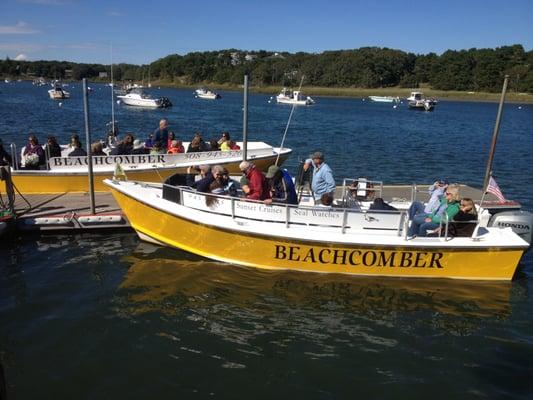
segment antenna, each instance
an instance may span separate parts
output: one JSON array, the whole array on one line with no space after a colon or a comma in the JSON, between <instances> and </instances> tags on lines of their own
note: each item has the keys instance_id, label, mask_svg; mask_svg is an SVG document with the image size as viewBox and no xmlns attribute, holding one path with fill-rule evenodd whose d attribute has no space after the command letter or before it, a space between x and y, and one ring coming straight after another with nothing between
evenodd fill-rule
<instances>
[{"instance_id":1,"label":"antenna","mask_svg":"<svg viewBox=\"0 0 533 400\"><path fill-rule=\"evenodd\" d=\"M111 43L110 48L110 52L111 64L110 68L111 88L111 98L112 118L112 125L111 130L112 128L113 133L115 133L115 126L114 105L114 88L113 67L113 48Z\"/></svg>"}]
</instances>

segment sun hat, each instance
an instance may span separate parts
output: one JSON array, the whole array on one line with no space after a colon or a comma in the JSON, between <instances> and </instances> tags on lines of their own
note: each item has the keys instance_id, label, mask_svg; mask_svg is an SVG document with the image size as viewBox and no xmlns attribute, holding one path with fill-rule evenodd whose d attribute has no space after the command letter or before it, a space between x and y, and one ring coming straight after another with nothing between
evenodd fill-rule
<instances>
[{"instance_id":1,"label":"sun hat","mask_svg":"<svg viewBox=\"0 0 533 400\"><path fill-rule=\"evenodd\" d=\"M280 169L279 167L275 165L271 165L268 169L266 176L266 178L273 178L274 176Z\"/></svg>"},{"instance_id":2,"label":"sun hat","mask_svg":"<svg viewBox=\"0 0 533 400\"><path fill-rule=\"evenodd\" d=\"M133 148L135 149L139 149L143 147L143 143L141 143L141 141L137 139L135 140L134 140L133 144Z\"/></svg>"}]
</instances>

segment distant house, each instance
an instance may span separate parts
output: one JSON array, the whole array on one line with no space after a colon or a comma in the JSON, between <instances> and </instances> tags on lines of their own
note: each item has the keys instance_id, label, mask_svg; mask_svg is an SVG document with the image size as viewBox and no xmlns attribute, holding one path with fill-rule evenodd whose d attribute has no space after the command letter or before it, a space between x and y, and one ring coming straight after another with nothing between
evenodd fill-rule
<instances>
[{"instance_id":1,"label":"distant house","mask_svg":"<svg viewBox=\"0 0 533 400\"><path fill-rule=\"evenodd\" d=\"M234 67L235 66L239 64L240 64L240 54L237 52L232 52L231 55L231 63Z\"/></svg>"},{"instance_id":2,"label":"distant house","mask_svg":"<svg viewBox=\"0 0 533 400\"><path fill-rule=\"evenodd\" d=\"M245 56L245 60L248 61L252 61L257 58L257 55L246 54Z\"/></svg>"},{"instance_id":3,"label":"distant house","mask_svg":"<svg viewBox=\"0 0 533 400\"><path fill-rule=\"evenodd\" d=\"M108 73L104 71L105 72L99 72L99 78L106 78L108 77Z\"/></svg>"},{"instance_id":4,"label":"distant house","mask_svg":"<svg viewBox=\"0 0 533 400\"><path fill-rule=\"evenodd\" d=\"M275 52L275 53L268 57L265 58L269 59L285 59L285 57L281 54L277 52Z\"/></svg>"}]
</instances>

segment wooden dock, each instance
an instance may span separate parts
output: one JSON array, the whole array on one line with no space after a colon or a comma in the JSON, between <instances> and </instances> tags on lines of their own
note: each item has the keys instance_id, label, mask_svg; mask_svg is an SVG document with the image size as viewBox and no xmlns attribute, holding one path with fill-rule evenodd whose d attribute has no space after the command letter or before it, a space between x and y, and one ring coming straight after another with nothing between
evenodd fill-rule
<instances>
[{"instance_id":1,"label":"wooden dock","mask_svg":"<svg viewBox=\"0 0 533 400\"><path fill-rule=\"evenodd\" d=\"M129 222L115 201L111 193L95 193L95 214L91 213L89 193L63 193L65 194L15 195L15 211L17 215L17 228L22 231L47 231L70 230L117 229L131 229Z\"/></svg>"}]
</instances>

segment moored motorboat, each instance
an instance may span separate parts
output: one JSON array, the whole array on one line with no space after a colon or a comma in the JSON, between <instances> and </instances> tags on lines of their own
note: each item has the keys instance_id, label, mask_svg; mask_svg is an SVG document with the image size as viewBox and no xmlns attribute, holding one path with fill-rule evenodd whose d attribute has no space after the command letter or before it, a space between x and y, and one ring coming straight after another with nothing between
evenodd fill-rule
<instances>
[{"instance_id":1,"label":"moored motorboat","mask_svg":"<svg viewBox=\"0 0 533 400\"><path fill-rule=\"evenodd\" d=\"M140 89L133 89L122 95L116 97L126 105L141 107L154 108L162 108L171 107L172 105L169 99L165 97L157 98L153 98Z\"/></svg>"},{"instance_id":2,"label":"moored motorboat","mask_svg":"<svg viewBox=\"0 0 533 400\"><path fill-rule=\"evenodd\" d=\"M469 279L482 280L511 280L515 272L522 255L530 245L509 228L492 226L483 209L473 237L428 237L411 239L406 236L408 220L406 211L375 211L368 208L330 208L268 204L232 197L201 193L182 186L105 180L114 196L141 239L185 250L204 257L233 264L270 269L288 269L312 272L401 277Z\"/></svg>"},{"instance_id":3,"label":"moored motorboat","mask_svg":"<svg viewBox=\"0 0 533 400\"><path fill-rule=\"evenodd\" d=\"M418 91L413 91L406 99L408 102L408 106L410 109L426 111L433 111L437 103L437 100L432 98L428 99L424 97L423 93Z\"/></svg>"},{"instance_id":4,"label":"moored motorboat","mask_svg":"<svg viewBox=\"0 0 533 400\"><path fill-rule=\"evenodd\" d=\"M49 96L51 99L58 100L70 98L70 94L68 91L64 90L63 86L58 82L57 81L53 83L53 88L49 90L48 91Z\"/></svg>"},{"instance_id":5,"label":"moored motorboat","mask_svg":"<svg viewBox=\"0 0 533 400\"><path fill-rule=\"evenodd\" d=\"M304 96L301 92L297 90L293 91L288 90L287 88L283 88L279 95L276 96L277 103L285 104L300 105L311 105L315 103L315 102L312 98L308 96Z\"/></svg>"},{"instance_id":6,"label":"moored motorboat","mask_svg":"<svg viewBox=\"0 0 533 400\"><path fill-rule=\"evenodd\" d=\"M378 102L383 102L387 103L400 102L400 98L399 97L385 96L368 96L371 101Z\"/></svg>"},{"instance_id":7,"label":"moored motorboat","mask_svg":"<svg viewBox=\"0 0 533 400\"><path fill-rule=\"evenodd\" d=\"M109 191L109 188L102 183L102 179L111 178L114 174L116 165L120 164L128 179L143 181L151 181L160 182L176 172L185 173L188 167L203 164L222 164L232 173L240 173L238 166L243 157L243 150L232 150L228 151L210 151L190 153L167 154L123 155L93 156L94 183L95 191ZM13 169L11 173L13 184L20 193L51 193L88 192L88 160L86 156L78 157L52 157L47 162L47 170L35 170ZM248 142L247 147L248 157L253 160L261 170L265 170L276 161L278 154L282 163L291 153L292 149L273 147L263 142ZM183 142L184 147L188 147L188 142Z\"/></svg>"},{"instance_id":8,"label":"moored motorboat","mask_svg":"<svg viewBox=\"0 0 533 400\"><path fill-rule=\"evenodd\" d=\"M212 91L206 88L200 88L195 90L196 97L203 99L213 100L218 99L222 98L221 97L218 93Z\"/></svg>"}]
</instances>

